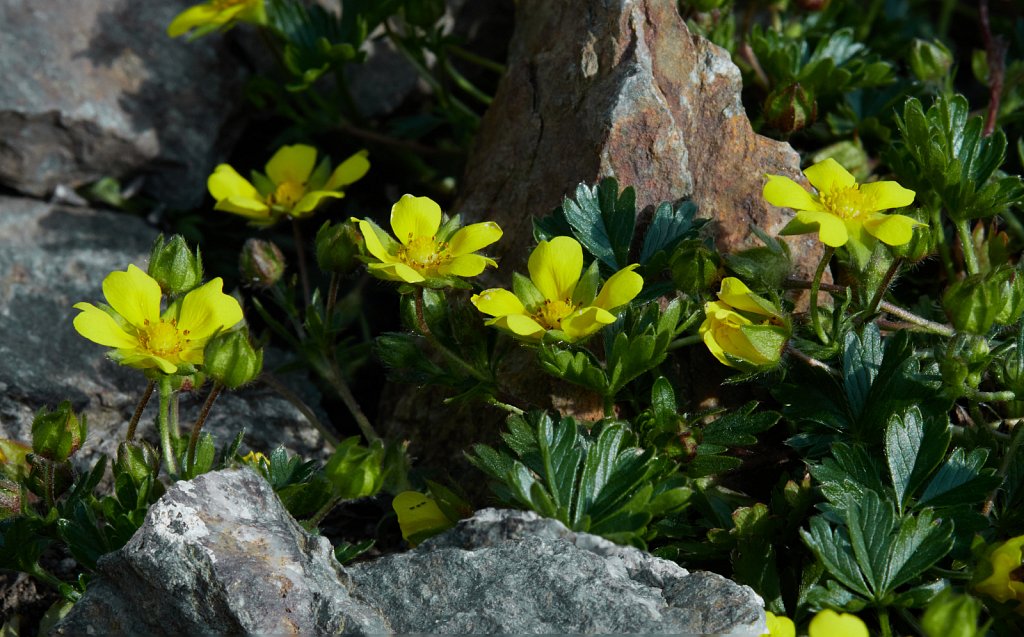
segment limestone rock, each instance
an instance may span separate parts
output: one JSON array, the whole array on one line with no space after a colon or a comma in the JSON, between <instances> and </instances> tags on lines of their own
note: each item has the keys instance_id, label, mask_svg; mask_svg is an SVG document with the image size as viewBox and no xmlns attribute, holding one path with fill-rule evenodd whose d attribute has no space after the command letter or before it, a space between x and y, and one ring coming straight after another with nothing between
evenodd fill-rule
<instances>
[{"instance_id":1,"label":"limestone rock","mask_svg":"<svg viewBox=\"0 0 1024 637\"><path fill-rule=\"evenodd\" d=\"M766 172L801 179L798 154L787 145L754 134L741 103L741 77L726 51L689 32L674 3L657 0L588 0L572 3L523 0L518 4L516 29L510 48L507 72L486 115L463 181L464 189L455 209L471 219L494 219L506 232L496 250L514 267L526 261L533 216L545 216L582 182L593 183L608 175L636 188L638 209L687 197L699 204L701 217L712 219L718 248L729 252L757 243L749 229L754 224L771 233L781 228L789 215L767 204L760 195ZM805 271L813 268L821 249L811 237L797 237L794 253Z\"/></svg>"},{"instance_id":2,"label":"limestone rock","mask_svg":"<svg viewBox=\"0 0 1024 637\"><path fill-rule=\"evenodd\" d=\"M766 629L762 600L750 589L708 572L689 573L676 564L631 547L618 546L597 536L571 532L559 522L529 512L485 509L446 533L429 540L410 552L386 556L348 568L358 597L384 614L397 633L479 634L616 634L643 633L761 635Z\"/></svg>"},{"instance_id":3,"label":"limestone rock","mask_svg":"<svg viewBox=\"0 0 1024 637\"><path fill-rule=\"evenodd\" d=\"M72 306L78 301L102 302L101 280L111 271L125 269L131 262L145 269L150 245L157 232L138 217L108 212L57 206L29 199L0 197L0 335L0 437L29 442L33 415L42 406L53 408L64 399L88 416L89 436L75 460L84 466L102 453L113 456L147 382L139 372L116 364L105 358L105 349L79 336L71 324L77 312ZM290 403L260 386L238 392L224 392L212 413L208 428L219 445L228 442L243 425L247 430L246 443L261 451L281 445L311 458L324 452L323 440ZM180 415L185 428L198 411L208 389L204 387L199 394L183 395ZM139 434L155 442L156 398L152 399L139 428ZM307 388L303 397L312 404L319 403L319 395Z\"/></svg>"},{"instance_id":4,"label":"limestone rock","mask_svg":"<svg viewBox=\"0 0 1024 637\"><path fill-rule=\"evenodd\" d=\"M224 128L243 105L243 68L220 37L212 36L191 43L166 36L165 28L179 11L196 3L192 0L75 0L72 6L62 0L10 0L0 4L0 59L4 60L0 90L0 183L36 197L49 194L58 184L76 186L103 177L153 172L146 185L148 193L178 207L197 206L204 194L205 179L214 165Z\"/></svg>"},{"instance_id":5,"label":"limestone rock","mask_svg":"<svg viewBox=\"0 0 1024 637\"><path fill-rule=\"evenodd\" d=\"M101 576L90 584L85 596L51 634L142 634L165 635L208 634L360 634L390 632L380 615L351 596L342 567L335 561L329 540L309 535L290 517L268 483L247 468L205 474L192 481L176 483L148 512L145 523L125 547L100 559L98 566Z\"/></svg>"}]
</instances>

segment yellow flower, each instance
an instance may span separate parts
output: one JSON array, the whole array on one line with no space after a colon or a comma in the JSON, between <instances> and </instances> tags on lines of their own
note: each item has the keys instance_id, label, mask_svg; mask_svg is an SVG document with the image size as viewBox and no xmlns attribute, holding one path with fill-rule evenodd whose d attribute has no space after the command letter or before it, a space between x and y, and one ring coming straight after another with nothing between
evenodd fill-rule
<instances>
[{"instance_id":1,"label":"yellow flower","mask_svg":"<svg viewBox=\"0 0 1024 637\"><path fill-rule=\"evenodd\" d=\"M269 471L270 465L270 461L262 452L251 451L240 459L242 462L256 469L262 469L265 471Z\"/></svg>"},{"instance_id":2,"label":"yellow flower","mask_svg":"<svg viewBox=\"0 0 1024 637\"><path fill-rule=\"evenodd\" d=\"M342 188L362 178L369 169L366 150L361 151L349 157L332 172L328 157L316 164L317 149L307 145L298 144L280 148L265 165L266 175L253 171L253 183L241 176L234 168L227 164L219 164L207 181L209 192L216 201L215 209L233 213L248 218L254 225L271 226L286 215L295 218L309 217L325 198L343 198Z\"/></svg>"},{"instance_id":3,"label":"yellow flower","mask_svg":"<svg viewBox=\"0 0 1024 637\"><path fill-rule=\"evenodd\" d=\"M809 637L870 637L869 632L863 621L853 614L843 613L841 614L829 609L818 612L809 624Z\"/></svg>"},{"instance_id":4,"label":"yellow flower","mask_svg":"<svg viewBox=\"0 0 1024 637\"><path fill-rule=\"evenodd\" d=\"M498 288L485 290L471 298L471 302L483 313L495 317L486 323L524 339L538 341L548 331L559 331L564 339L571 342L587 338L616 320L612 311L628 303L639 294L643 286L643 278L634 271L639 265L630 265L612 275L598 293L598 270L595 262L581 278L583 259L581 244L573 238L560 236L547 241L541 241L531 254L528 263L530 278L515 274L514 292Z\"/></svg>"},{"instance_id":5,"label":"yellow flower","mask_svg":"<svg viewBox=\"0 0 1024 637\"><path fill-rule=\"evenodd\" d=\"M235 22L242 21L258 24L266 24L266 16L263 0L211 0L206 3L195 5L178 14L167 28L167 32L170 37L177 37L195 29L192 37L199 37L214 30L230 28Z\"/></svg>"},{"instance_id":6,"label":"yellow flower","mask_svg":"<svg viewBox=\"0 0 1024 637\"><path fill-rule=\"evenodd\" d=\"M729 277L722 280L717 302L705 303L706 318L698 330L708 349L724 365L741 369L766 367L778 363L783 348L789 337L789 328L781 322L779 312L771 303L755 294L740 279ZM759 323L747 317L754 316Z\"/></svg>"},{"instance_id":7,"label":"yellow flower","mask_svg":"<svg viewBox=\"0 0 1024 637\"><path fill-rule=\"evenodd\" d=\"M852 241L861 246L873 241L872 237L892 246L905 245L911 240L913 228L920 223L907 216L895 214L884 214L879 211L907 206L914 201L915 193L892 181L883 181L861 184L834 159L829 158L806 169L803 173L817 190L817 194L810 193L794 181L785 176L769 175L763 190L764 197L772 205L791 208L797 211L796 217L779 233L784 235L803 234L818 231L820 240L829 247L841 247Z\"/></svg>"},{"instance_id":8,"label":"yellow flower","mask_svg":"<svg viewBox=\"0 0 1024 637\"><path fill-rule=\"evenodd\" d=\"M761 635L761 637L795 637L795 626L792 620L784 616L777 616L770 612L766 612L766 617L768 632Z\"/></svg>"},{"instance_id":9,"label":"yellow flower","mask_svg":"<svg viewBox=\"0 0 1024 637\"><path fill-rule=\"evenodd\" d=\"M392 208L390 223L397 240L370 220L356 219L372 261L368 264L369 272L381 279L410 283L416 283L453 277L470 277L479 275L488 266L496 267L496 262L475 252L497 241L503 235L500 227L494 222L475 223L458 229L458 218L451 219L442 226L442 212L439 205L428 197L415 197L406 193Z\"/></svg>"},{"instance_id":10,"label":"yellow flower","mask_svg":"<svg viewBox=\"0 0 1024 637\"><path fill-rule=\"evenodd\" d=\"M993 572L986 578L974 586L976 590L987 595L1000 602L1005 602L1013 600L1020 602L1017 608L1018 613L1024 614L1024 556L1022 556L1022 547L1024 547L1024 535L1008 540L995 548L988 557Z\"/></svg>"},{"instance_id":11,"label":"yellow flower","mask_svg":"<svg viewBox=\"0 0 1024 637\"><path fill-rule=\"evenodd\" d=\"M160 309L162 295L159 284L141 269L131 264L125 272L114 271L105 278L102 285L104 295L110 308L109 312L83 301L73 306L82 312L73 319L75 328L84 338L114 349L110 357L121 364L143 369L157 368L167 374L176 373L180 365L202 365L204 346L213 335L238 323L243 317L241 307L234 298L222 292L222 279L216 278L190 292L162 313Z\"/></svg>"}]
</instances>

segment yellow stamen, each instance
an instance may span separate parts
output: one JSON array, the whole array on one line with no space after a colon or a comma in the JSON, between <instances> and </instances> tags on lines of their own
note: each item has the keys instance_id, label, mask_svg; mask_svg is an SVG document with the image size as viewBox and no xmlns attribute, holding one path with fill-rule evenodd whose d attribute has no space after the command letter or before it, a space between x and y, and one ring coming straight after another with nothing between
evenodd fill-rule
<instances>
[{"instance_id":1,"label":"yellow stamen","mask_svg":"<svg viewBox=\"0 0 1024 637\"><path fill-rule=\"evenodd\" d=\"M861 192L858 184L853 186L820 193L820 200L823 206L831 213L844 219L854 219L860 216L867 208L866 196Z\"/></svg>"},{"instance_id":2,"label":"yellow stamen","mask_svg":"<svg viewBox=\"0 0 1024 637\"><path fill-rule=\"evenodd\" d=\"M414 237L410 236L405 244L399 248L396 255L402 262L419 271L423 272L437 267L452 260L452 256L448 252L448 243L437 243L434 237Z\"/></svg>"},{"instance_id":3,"label":"yellow stamen","mask_svg":"<svg viewBox=\"0 0 1024 637\"><path fill-rule=\"evenodd\" d=\"M305 193L305 186L299 183L290 181L285 181L277 185L276 189L268 198L268 203L272 206L276 205L289 209L293 208Z\"/></svg>"},{"instance_id":4,"label":"yellow stamen","mask_svg":"<svg viewBox=\"0 0 1024 637\"><path fill-rule=\"evenodd\" d=\"M162 320L152 325L147 319L145 326L138 333L140 348L151 354L164 358L173 357L180 353L188 339L188 330L179 331L175 320L166 321Z\"/></svg>"},{"instance_id":5,"label":"yellow stamen","mask_svg":"<svg viewBox=\"0 0 1024 637\"><path fill-rule=\"evenodd\" d=\"M546 299L537 309L532 317L548 329L560 329L560 324L562 319L571 314L577 309L568 299L562 300L554 300Z\"/></svg>"}]
</instances>

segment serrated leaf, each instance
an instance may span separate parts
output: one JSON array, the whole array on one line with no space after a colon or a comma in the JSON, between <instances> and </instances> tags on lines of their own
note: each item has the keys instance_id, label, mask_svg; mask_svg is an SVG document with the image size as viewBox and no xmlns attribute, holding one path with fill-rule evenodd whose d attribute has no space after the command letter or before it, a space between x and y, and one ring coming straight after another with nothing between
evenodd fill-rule
<instances>
[{"instance_id":1,"label":"serrated leaf","mask_svg":"<svg viewBox=\"0 0 1024 637\"><path fill-rule=\"evenodd\" d=\"M868 491L861 498L850 498L846 508L846 517L852 547L861 571L877 600L886 589L890 551L892 544L890 537L896 521L894 512L890 504L873 492Z\"/></svg>"},{"instance_id":2,"label":"serrated leaf","mask_svg":"<svg viewBox=\"0 0 1024 637\"><path fill-rule=\"evenodd\" d=\"M830 574L847 587L865 597L870 598L871 593L857 563L849 537L842 529L833 530L821 515L811 519L809 532L801 529L800 534L806 544L822 562Z\"/></svg>"},{"instance_id":3,"label":"serrated leaf","mask_svg":"<svg viewBox=\"0 0 1024 637\"><path fill-rule=\"evenodd\" d=\"M617 180L606 178L597 186L592 188L583 183L578 186L575 193L575 200L566 198L563 203L563 214L574 235L587 250L614 272L628 265L627 259L635 224L635 192L628 186L619 196Z\"/></svg>"},{"instance_id":4,"label":"serrated leaf","mask_svg":"<svg viewBox=\"0 0 1024 637\"><path fill-rule=\"evenodd\" d=\"M953 451L928 485L920 498L920 503L938 506L972 503L983 499L991 489L998 485L999 479L991 475L981 475L988 454L987 450L982 448L975 449L968 454L960 447Z\"/></svg>"},{"instance_id":5,"label":"serrated leaf","mask_svg":"<svg viewBox=\"0 0 1024 637\"><path fill-rule=\"evenodd\" d=\"M925 509L915 516L908 516L904 518L893 541L885 574L884 587L885 591L891 591L915 578L933 565L951 550L953 525L949 520L937 520L930 509Z\"/></svg>"},{"instance_id":6,"label":"serrated leaf","mask_svg":"<svg viewBox=\"0 0 1024 637\"><path fill-rule=\"evenodd\" d=\"M683 201L674 207L668 202L661 203L656 209L650 225L645 236L639 259L640 264L645 264L660 251L670 252L683 240L696 234L696 230L703 224L695 224L694 219L699 207L691 201Z\"/></svg>"},{"instance_id":7,"label":"serrated leaf","mask_svg":"<svg viewBox=\"0 0 1024 637\"><path fill-rule=\"evenodd\" d=\"M862 412L873 384L876 378L883 359L883 351L880 334L876 324L870 322L862 330L861 335L853 331L847 333L843 358L843 376L844 388L852 411L857 415Z\"/></svg>"}]
</instances>

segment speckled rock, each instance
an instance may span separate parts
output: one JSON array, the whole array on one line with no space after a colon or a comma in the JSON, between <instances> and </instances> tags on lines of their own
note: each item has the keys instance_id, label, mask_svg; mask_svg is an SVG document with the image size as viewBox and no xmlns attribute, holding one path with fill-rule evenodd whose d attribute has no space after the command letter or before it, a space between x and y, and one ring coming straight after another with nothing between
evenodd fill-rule
<instances>
[{"instance_id":1,"label":"speckled rock","mask_svg":"<svg viewBox=\"0 0 1024 637\"><path fill-rule=\"evenodd\" d=\"M0 86L0 183L30 195L46 196L58 185L76 186L106 176L147 175L146 192L178 207L197 205L205 194L204 182L220 151L218 144L233 136L235 130L224 134L243 105L244 67L221 38L214 36L191 42L166 36L165 29L176 14L195 0L74 0L7 0L0 4L0 57L3 61Z\"/></svg>"},{"instance_id":2,"label":"speckled rock","mask_svg":"<svg viewBox=\"0 0 1024 637\"><path fill-rule=\"evenodd\" d=\"M283 634L302 635L390 633L387 623L372 609L350 595L348 580L327 539L310 535L291 518L267 482L246 468L205 474L191 481L176 483L148 512L145 523L125 547L99 559L100 577L91 583L85 596L50 634L64 635L107 634L193 635L198 634Z\"/></svg>"},{"instance_id":3,"label":"speckled rock","mask_svg":"<svg viewBox=\"0 0 1024 637\"><path fill-rule=\"evenodd\" d=\"M71 324L77 312L72 306L79 301L102 302L101 280L112 270L124 270L131 262L145 269L150 245L157 233L141 219L124 214L52 205L34 200L0 196L0 335L0 437L29 442L33 416L42 406L53 407L65 399L88 416L89 436L74 460L84 467L101 454L113 455L147 382L138 371L119 366L106 358L105 349L79 336ZM324 441L295 407L268 389L258 386L238 392L226 392L218 401L207 427L222 445L245 426L247 444L263 451L281 445L311 458L324 453ZM186 392L181 401L181 418L187 427L205 398L206 387L198 395ZM153 399L142 419L138 433L154 442L156 403ZM301 390L307 402L319 403L317 392L307 387Z\"/></svg>"},{"instance_id":4,"label":"speckled rock","mask_svg":"<svg viewBox=\"0 0 1024 637\"><path fill-rule=\"evenodd\" d=\"M726 51L689 32L674 3L661 0L586 0L570 3L524 0L518 3L516 29L510 47L507 72L484 119L474 152L468 163L457 211L472 219L494 219L506 232L496 251L514 266L526 261L533 217L547 214L582 182L593 183L608 175L636 188L638 209L687 197L699 204L701 217L713 219L713 232L720 250L733 251L756 243L749 229L753 223L771 233L784 226L788 215L766 203L760 195L766 172L801 179L798 154L788 145L754 134L741 104L741 76ZM800 236L795 254L805 270L813 267L821 250L812 239Z\"/></svg>"},{"instance_id":5,"label":"speckled rock","mask_svg":"<svg viewBox=\"0 0 1024 637\"><path fill-rule=\"evenodd\" d=\"M446 533L425 542L410 552L387 556L349 567L357 597L382 612L397 633L474 634L593 634L761 635L766 629L763 602L751 589L709 572L690 573L676 564L631 547L619 546L594 535L572 532L559 522L530 512L484 509Z\"/></svg>"}]
</instances>

